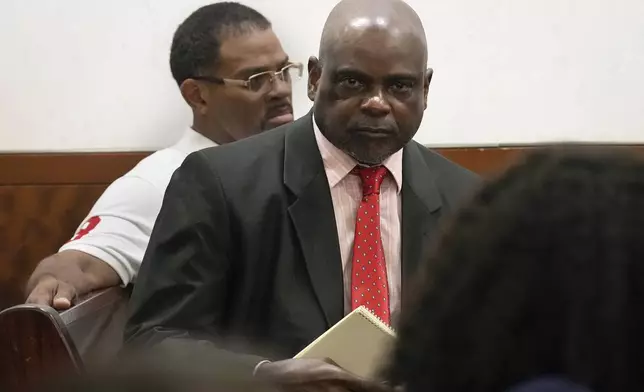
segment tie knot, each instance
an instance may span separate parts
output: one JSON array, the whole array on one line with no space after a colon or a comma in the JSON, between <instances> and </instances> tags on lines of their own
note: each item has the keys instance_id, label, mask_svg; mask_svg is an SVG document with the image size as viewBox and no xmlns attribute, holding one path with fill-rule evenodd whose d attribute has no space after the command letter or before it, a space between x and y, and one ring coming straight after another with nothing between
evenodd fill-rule
<instances>
[{"instance_id":1,"label":"tie knot","mask_svg":"<svg viewBox=\"0 0 644 392\"><path fill-rule=\"evenodd\" d=\"M363 196L367 196L374 193L379 194L381 185L383 180L387 173L387 169L383 166L367 167L362 167L356 166L352 171L353 174L360 176L362 182L363 192Z\"/></svg>"}]
</instances>

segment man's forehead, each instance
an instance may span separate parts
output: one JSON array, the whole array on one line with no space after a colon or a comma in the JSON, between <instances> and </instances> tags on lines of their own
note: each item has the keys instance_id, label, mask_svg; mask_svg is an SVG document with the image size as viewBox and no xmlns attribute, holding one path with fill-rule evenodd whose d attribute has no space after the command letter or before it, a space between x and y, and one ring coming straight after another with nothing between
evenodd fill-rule
<instances>
[{"instance_id":1,"label":"man's forehead","mask_svg":"<svg viewBox=\"0 0 644 392\"><path fill-rule=\"evenodd\" d=\"M352 23L348 24L336 35L338 42L346 41L349 42L354 42L367 39L375 41L389 42L394 41L401 43L405 43L410 40L415 44L419 44L424 46L419 32L404 25L390 23L386 18L369 19L365 18L359 18L352 21Z\"/></svg>"},{"instance_id":2,"label":"man's forehead","mask_svg":"<svg viewBox=\"0 0 644 392\"><path fill-rule=\"evenodd\" d=\"M407 59L411 62L424 61L426 50L424 41L415 34L407 30L370 25L355 25L350 28L345 29L340 35L336 36L334 42L329 43L328 60L332 62L340 61L369 60L377 61L384 58L391 58L398 59L405 63Z\"/></svg>"},{"instance_id":3,"label":"man's forehead","mask_svg":"<svg viewBox=\"0 0 644 392\"><path fill-rule=\"evenodd\" d=\"M279 40L271 29L255 31L245 34L232 36L223 41L220 50L220 69L234 72L247 70L260 72L277 67L288 61L288 56L284 51Z\"/></svg>"},{"instance_id":4,"label":"man's forehead","mask_svg":"<svg viewBox=\"0 0 644 392\"><path fill-rule=\"evenodd\" d=\"M273 31L270 29L258 30L254 29L243 33L228 35L221 40L220 51L220 57L225 57L234 60L245 57L244 55L248 53L252 53L263 50L270 51L282 51L281 43Z\"/></svg>"}]
</instances>

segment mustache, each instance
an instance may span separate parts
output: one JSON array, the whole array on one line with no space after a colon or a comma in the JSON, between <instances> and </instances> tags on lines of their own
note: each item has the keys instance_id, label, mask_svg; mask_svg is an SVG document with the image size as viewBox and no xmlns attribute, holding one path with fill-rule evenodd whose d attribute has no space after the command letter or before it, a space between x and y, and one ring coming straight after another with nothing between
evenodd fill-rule
<instances>
[{"instance_id":1,"label":"mustache","mask_svg":"<svg viewBox=\"0 0 644 392\"><path fill-rule=\"evenodd\" d=\"M352 124L348 127L350 131L363 131L377 133L396 133L397 128L395 124L392 124L388 122L372 123L374 122L366 122L362 123Z\"/></svg>"},{"instance_id":2,"label":"mustache","mask_svg":"<svg viewBox=\"0 0 644 392\"><path fill-rule=\"evenodd\" d=\"M274 103L267 107L266 116L270 118L278 115L289 114L293 114L293 109L292 104L288 101L282 101L280 102Z\"/></svg>"}]
</instances>

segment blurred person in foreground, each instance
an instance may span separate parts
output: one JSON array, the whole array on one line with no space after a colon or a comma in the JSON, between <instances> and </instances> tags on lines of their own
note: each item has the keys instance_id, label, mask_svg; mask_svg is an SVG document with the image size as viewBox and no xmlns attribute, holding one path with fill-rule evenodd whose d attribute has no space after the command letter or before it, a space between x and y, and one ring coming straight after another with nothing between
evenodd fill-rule
<instances>
[{"instance_id":1,"label":"blurred person in foreground","mask_svg":"<svg viewBox=\"0 0 644 392\"><path fill-rule=\"evenodd\" d=\"M446 392L501 392L520 383L541 378L562 378L595 392L644 391L644 315L642 308L644 291L644 160L620 152L585 148L537 152L484 187L471 204L462 209L421 270L414 297L400 326L397 344L388 373L393 384L403 386L407 392L435 391Z\"/></svg>"},{"instance_id":2,"label":"blurred person in foreground","mask_svg":"<svg viewBox=\"0 0 644 392\"><path fill-rule=\"evenodd\" d=\"M133 169L110 185L94 206L71 240L60 248L59 252L41 261L30 278L27 287L27 302L52 306L60 311L69 308L77 297L97 289L118 285L126 285L135 281L170 178L188 154L201 149L232 142L293 121L291 98L291 78L302 76L302 65L291 62L266 18L253 9L235 2L222 2L203 6L187 18L175 31L170 54L170 69L184 99L192 109L193 123L175 145L159 151L144 159Z\"/></svg>"},{"instance_id":3,"label":"blurred person in foreground","mask_svg":"<svg viewBox=\"0 0 644 392\"><path fill-rule=\"evenodd\" d=\"M395 324L406 285L426 251L427 238L437 234L440 220L454 211L479 183L478 176L412 140L419 127L426 107L432 70L427 68L426 36L420 18L409 5L399 0L343 0L331 11L323 30L318 57L309 58L308 96L313 100L313 111L291 124L232 144L191 154L172 177L131 300L131 314L124 334L129 345L153 345L169 340L201 340L225 350L231 337L252 345L237 355L246 359L250 371L296 388L311 380L345 390L359 391L374 387L343 370L321 360L289 359L358 306L365 306L388 324ZM257 349L273 348L268 355Z\"/></svg>"}]
</instances>

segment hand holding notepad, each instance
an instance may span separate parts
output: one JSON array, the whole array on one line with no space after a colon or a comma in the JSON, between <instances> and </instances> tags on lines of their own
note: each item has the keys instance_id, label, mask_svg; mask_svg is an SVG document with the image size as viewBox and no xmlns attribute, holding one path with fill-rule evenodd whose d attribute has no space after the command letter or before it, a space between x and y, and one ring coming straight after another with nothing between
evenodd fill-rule
<instances>
[{"instance_id":1,"label":"hand holding notepad","mask_svg":"<svg viewBox=\"0 0 644 392\"><path fill-rule=\"evenodd\" d=\"M387 354L395 341L395 332L366 308L362 306L357 308L324 333L293 358L328 358L340 367L357 376L367 379L373 378L386 359Z\"/></svg>"}]
</instances>

